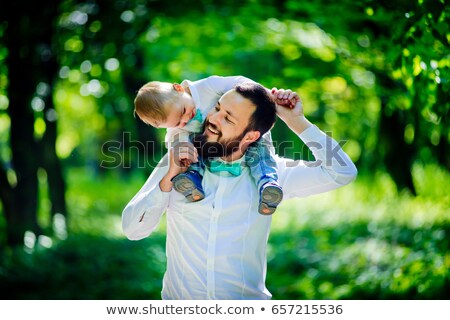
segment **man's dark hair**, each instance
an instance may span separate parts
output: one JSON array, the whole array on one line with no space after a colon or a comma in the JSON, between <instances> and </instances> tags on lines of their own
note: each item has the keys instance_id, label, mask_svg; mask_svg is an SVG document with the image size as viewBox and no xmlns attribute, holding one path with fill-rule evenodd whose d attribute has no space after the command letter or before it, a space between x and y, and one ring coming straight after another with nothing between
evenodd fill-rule
<instances>
[{"instance_id":1,"label":"man's dark hair","mask_svg":"<svg viewBox=\"0 0 450 320\"><path fill-rule=\"evenodd\" d=\"M260 131L261 136L271 129L276 120L276 105L273 99L270 95L268 91L262 85L255 83L248 82L248 83L239 84L235 88L236 92L240 94L243 97L249 100L254 104L256 108L249 121L249 124L246 131Z\"/></svg>"}]
</instances>

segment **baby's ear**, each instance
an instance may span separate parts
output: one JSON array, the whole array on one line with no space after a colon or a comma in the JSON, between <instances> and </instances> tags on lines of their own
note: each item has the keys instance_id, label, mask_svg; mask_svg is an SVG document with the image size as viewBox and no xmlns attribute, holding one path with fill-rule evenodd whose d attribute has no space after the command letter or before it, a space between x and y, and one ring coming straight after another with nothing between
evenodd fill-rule
<instances>
[{"instance_id":1,"label":"baby's ear","mask_svg":"<svg viewBox=\"0 0 450 320\"><path fill-rule=\"evenodd\" d=\"M177 92L182 92L186 91L184 89L180 84L175 83L174 82L173 87Z\"/></svg>"}]
</instances>

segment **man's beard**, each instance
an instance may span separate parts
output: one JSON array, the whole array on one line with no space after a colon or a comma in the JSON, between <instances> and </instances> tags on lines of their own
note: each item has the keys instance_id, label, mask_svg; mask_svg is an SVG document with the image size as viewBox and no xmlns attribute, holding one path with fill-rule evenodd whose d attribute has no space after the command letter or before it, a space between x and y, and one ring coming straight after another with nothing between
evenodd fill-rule
<instances>
[{"instance_id":1,"label":"man's beard","mask_svg":"<svg viewBox=\"0 0 450 320\"><path fill-rule=\"evenodd\" d=\"M242 134L233 138L229 139L219 142L222 135L220 131L218 137L218 142L211 142L207 141L207 137L204 133L202 134L194 134L192 137L192 141L200 156L202 156L204 159L220 157L225 157L229 156L235 152L239 150L239 146L241 141L246 134L247 130L245 130ZM202 132L205 132L206 125L210 125L215 129L217 128L206 120L203 126Z\"/></svg>"}]
</instances>

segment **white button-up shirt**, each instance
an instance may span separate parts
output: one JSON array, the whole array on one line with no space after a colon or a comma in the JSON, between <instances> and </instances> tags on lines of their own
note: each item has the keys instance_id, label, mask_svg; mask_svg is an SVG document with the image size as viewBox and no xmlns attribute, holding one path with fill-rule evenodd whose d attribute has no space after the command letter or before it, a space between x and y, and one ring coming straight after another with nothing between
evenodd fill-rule
<instances>
[{"instance_id":1,"label":"white button-up shirt","mask_svg":"<svg viewBox=\"0 0 450 320\"><path fill-rule=\"evenodd\" d=\"M265 286L266 270L266 249L272 217L258 214L259 194L255 183L251 177L249 168L244 166L241 176L235 177L212 173L206 169L202 183L206 197L202 201L190 203L177 191L162 192L159 187L159 182L168 171L167 154L152 173L148 180L123 211L122 223L124 232L129 239L138 240L149 236L157 226L164 212L167 214L167 241L166 245L167 267L163 282L162 299L270 299L271 295ZM334 141L313 125L298 136L311 148L316 159L316 163L277 158L280 184L284 193L284 200L295 197L303 197L328 191L350 183L356 176L357 170L352 162ZM274 214L284 214L280 211Z\"/></svg>"}]
</instances>

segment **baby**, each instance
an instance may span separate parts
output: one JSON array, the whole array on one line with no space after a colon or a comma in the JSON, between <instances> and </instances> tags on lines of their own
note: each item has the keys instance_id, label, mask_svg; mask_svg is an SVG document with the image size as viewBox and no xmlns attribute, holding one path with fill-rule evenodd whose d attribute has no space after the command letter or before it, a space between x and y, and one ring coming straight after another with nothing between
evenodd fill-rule
<instances>
[{"instance_id":1,"label":"baby","mask_svg":"<svg viewBox=\"0 0 450 320\"><path fill-rule=\"evenodd\" d=\"M179 84L174 84L156 81L150 82L141 87L135 99L135 112L141 120L147 124L157 128L168 128L165 140L169 145L176 139L180 141L189 141L189 134L201 132L205 116L214 108L222 95L239 84L253 81L242 76L226 77L212 76L205 79L193 82L186 80ZM264 215L273 214L283 197L283 193L278 181L276 163L271 154L267 143L260 140L250 147L246 153L246 160L259 191L260 198L258 212ZM190 165L187 171L176 176L172 180L174 189L184 195L189 202L202 200L205 196L202 186L202 181L204 170L204 163L201 161ZM233 175L238 175L240 171L240 167L226 169ZM219 159L218 165L213 165L209 162L209 168L213 173L221 164ZM272 144L269 133L265 139L269 139L269 145ZM230 166L226 162L223 166Z\"/></svg>"}]
</instances>

